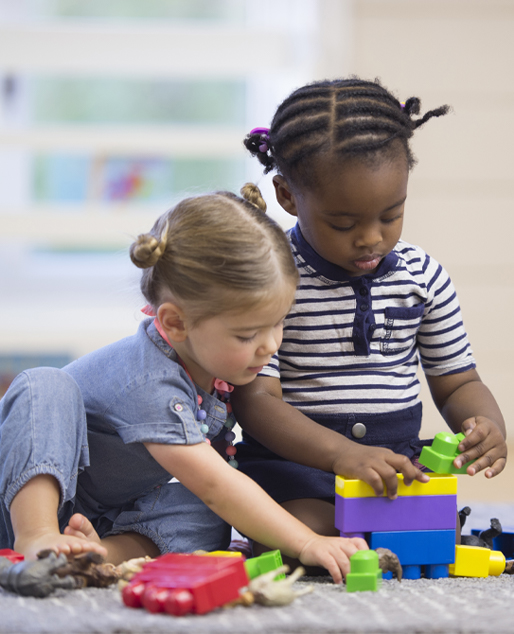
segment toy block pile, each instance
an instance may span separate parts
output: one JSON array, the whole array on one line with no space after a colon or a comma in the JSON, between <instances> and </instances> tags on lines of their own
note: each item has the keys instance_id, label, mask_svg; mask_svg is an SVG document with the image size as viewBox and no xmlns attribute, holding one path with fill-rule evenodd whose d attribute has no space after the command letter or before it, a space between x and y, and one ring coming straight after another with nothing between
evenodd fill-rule
<instances>
[{"instance_id":1,"label":"toy block pile","mask_svg":"<svg viewBox=\"0 0 514 634\"><path fill-rule=\"evenodd\" d=\"M377 497L372 488L361 480L347 479L341 476L336 476L335 524L343 536L359 536L365 538L372 550L381 547L389 549L398 556L403 570L403 577L409 579L420 579L423 566L425 576L429 578L448 577L448 565L455 561L455 552L457 509L457 479L455 475L431 474L429 483L414 481L409 487L405 485L402 474L398 474L398 496L394 501L386 497Z\"/></svg>"},{"instance_id":2,"label":"toy block pile","mask_svg":"<svg viewBox=\"0 0 514 634\"><path fill-rule=\"evenodd\" d=\"M142 608L154 613L163 612L176 616L182 616L188 614L204 614L238 599L241 590L248 585L251 579L282 567L281 551L275 550L247 560L239 553L220 551L198 555L194 554L167 554L147 563L143 567L122 590L122 599L127 607ZM274 580L284 579L285 575L279 571Z\"/></svg>"},{"instance_id":3,"label":"toy block pile","mask_svg":"<svg viewBox=\"0 0 514 634\"><path fill-rule=\"evenodd\" d=\"M434 472L429 474L430 481L426 483L415 481L408 487L404 483L402 474L398 474L398 497L394 500L376 495L371 487L361 480L347 479L341 476L336 476L335 524L342 536L357 536L365 538L370 548L387 548L397 555L402 566L404 579L419 579L423 573L426 578L438 578L454 576L484 577L501 574L506 567L505 551L509 549L509 556L514 555L514 540L499 535L494 545L497 550L456 544L457 506L457 477L453 474L464 474L471 461L457 469L452 463L459 454L458 446L465 435L442 432L436 435L431 446L422 449L419 461ZM356 561L355 572L363 565ZM353 558L350 576L350 580L354 573Z\"/></svg>"}]
</instances>

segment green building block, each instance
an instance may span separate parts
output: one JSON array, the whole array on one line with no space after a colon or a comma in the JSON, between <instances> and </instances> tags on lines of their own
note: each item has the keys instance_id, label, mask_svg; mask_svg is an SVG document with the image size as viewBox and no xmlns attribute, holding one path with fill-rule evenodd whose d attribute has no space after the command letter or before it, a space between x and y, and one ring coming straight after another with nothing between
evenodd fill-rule
<instances>
[{"instance_id":1,"label":"green building block","mask_svg":"<svg viewBox=\"0 0 514 634\"><path fill-rule=\"evenodd\" d=\"M465 464L458 470L452 463L461 452L457 448L460 442L466 437L461 433L455 435L445 432L439 432L435 437L432 443L431 447L424 446L420 455L419 462L430 469L435 473L442 474L465 474L468 466L475 461L470 461Z\"/></svg>"},{"instance_id":2,"label":"green building block","mask_svg":"<svg viewBox=\"0 0 514 634\"><path fill-rule=\"evenodd\" d=\"M279 550L272 551L266 552L257 557L247 559L244 563L248 576L250 580L265 573L276 569L283 565L281 554ZM275 580L284 579L286 578L286 574L282 573L275 577Z\"/></svg>"},{"instance_id":3,"label":"green building block","mask_svg":"<svg viewBox=\"0 0 514 634\"><path fill-rule=\"evenodd\" d=\"M382 571L379 566L378 554L373 550L360 550L350 557L351 572L347 574L346 581L347 592L364 591L375 591L379 590L382 582Z\"/></svg>"}]
</instances>

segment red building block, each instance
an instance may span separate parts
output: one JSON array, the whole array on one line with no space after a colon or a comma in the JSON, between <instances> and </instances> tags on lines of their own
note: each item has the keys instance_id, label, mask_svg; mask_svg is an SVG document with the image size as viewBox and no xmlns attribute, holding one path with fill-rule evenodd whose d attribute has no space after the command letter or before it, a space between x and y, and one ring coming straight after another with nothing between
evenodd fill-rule
<instances>
[{"instance_id":1,"label":"red building block","mask_svg":"<svg viewBox=\"0 0 514 634\"><path fill-rule=\"evenodd\" d=\"M0 549L0 557L8 558L11 562L16 563L24 560L24 555L21 554L11 549Z\"/></svg>"},{"instance_id":2,"label":"red building block","mask_svg":"<svg viewBox=\"0 0 514 634\"><path fill-rule=\"evenodd\" d=\"M146 564L142 570L133 577L129 585L123 589L122 595L125 605L132 607L143 607L153 612L166 611L177 616L189 613L203 614L238 598L240 589L247 585L249 581L242 558L216 557L205 557L200 555L178 554L168 554Z\"/></svg>"}]
</instances>

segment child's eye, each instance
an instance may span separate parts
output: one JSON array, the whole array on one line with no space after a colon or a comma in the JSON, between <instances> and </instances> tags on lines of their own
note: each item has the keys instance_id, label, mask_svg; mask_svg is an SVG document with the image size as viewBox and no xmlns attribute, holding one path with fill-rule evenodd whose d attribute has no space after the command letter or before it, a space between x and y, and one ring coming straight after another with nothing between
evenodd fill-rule
<instances>
[{"instance_id":1,"label":"child's eye","mask_svg":"<svg viewBox=\"0 0 514 634\"><path fill-rule=\"evenodd\" d=\"M383 217L382 222L388 224L393 222L401 218L402 217L402 213L398 215L391 218L384 218Z\"/></svg>"},{"instance_id":2,"label":"child's eye","mask_svg":"<svg viewBox=\"0 0 514 634\"><path fill-rule=\"evenodd\" d=\"M354 225L348 227L344 227L332 225L330 225L332 229L342 232L351 231L349 230L353 229Z\"/></svg>"},{"instance_id":3,"label":"child's eye","mask_svg":"<svg viewBox=\"0 0 514 634\"><path fill-rule=\"evenodd\" d=\"M250 342L255 339L256 335L256 334L253 335L248 337L238 336L236 338L242 342L246 342L246 343Z\"/></svg>"}]
</instances>

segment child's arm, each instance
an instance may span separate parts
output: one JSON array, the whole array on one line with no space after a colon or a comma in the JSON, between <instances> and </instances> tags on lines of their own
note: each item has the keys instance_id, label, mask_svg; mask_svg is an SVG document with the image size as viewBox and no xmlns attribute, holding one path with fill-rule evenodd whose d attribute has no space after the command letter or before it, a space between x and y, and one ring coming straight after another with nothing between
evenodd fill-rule
<instances>
[{"instance_id":1,"label":"child's arm","mask_svg":"<svg viewBox=\"0 0 514 634\"><path fill-rule=\"evenodd\" d=\"M364 480L372 487L377 495L382 495L385 483L388 497L395 498L397 491L397 472L403 473L406 484L410 484L415 479L425 483L429 480L428 476L412 465L411 461L405 456L395 453L388 449L361 445L348 439L341 435L316 423L282 400L282 391L279 379L271 377L258 377L248 385L236 387L231 398L236 418L241 426L258 441L279 455L289 460L337 474Z\"/></svg>"},{"instance_id":2,"label":"child's arm","mask_svg":"<svg viewBox=\"0 0 514 634\"><path fill-rule=\"evenodd\" d=\"M463 453L453 462L458 469L469 460L477 460L467 468L467 474L474 475L485 468L485 475L488 479L498 474L505 468L507 452L505 423L500 410L492 394L482 382L476 370L469 370L461 373L439 376L427 376L427 380L433 399L441 414L454 433L463 432L467 437L459 444L459 450Z\"/></svg>"},{"instance_id":3,"label":"child's arm","mask_svg":"<svg viewBox=\"0 0 514 634\"><path fill-rule=\"evenodd\" d=\"M278 548L288 556L299 559L306 565L321 565L327 569L337 584L350 571L349 557L359 550L368 548L366 542L359 538L321 537L290 514L265 493L253 480L230 466L206 443L191 445L167 445L152 443L144 443L156 461L203 501L209 508L242 533L271 548Z\"/></svg>"}]
</instances>

